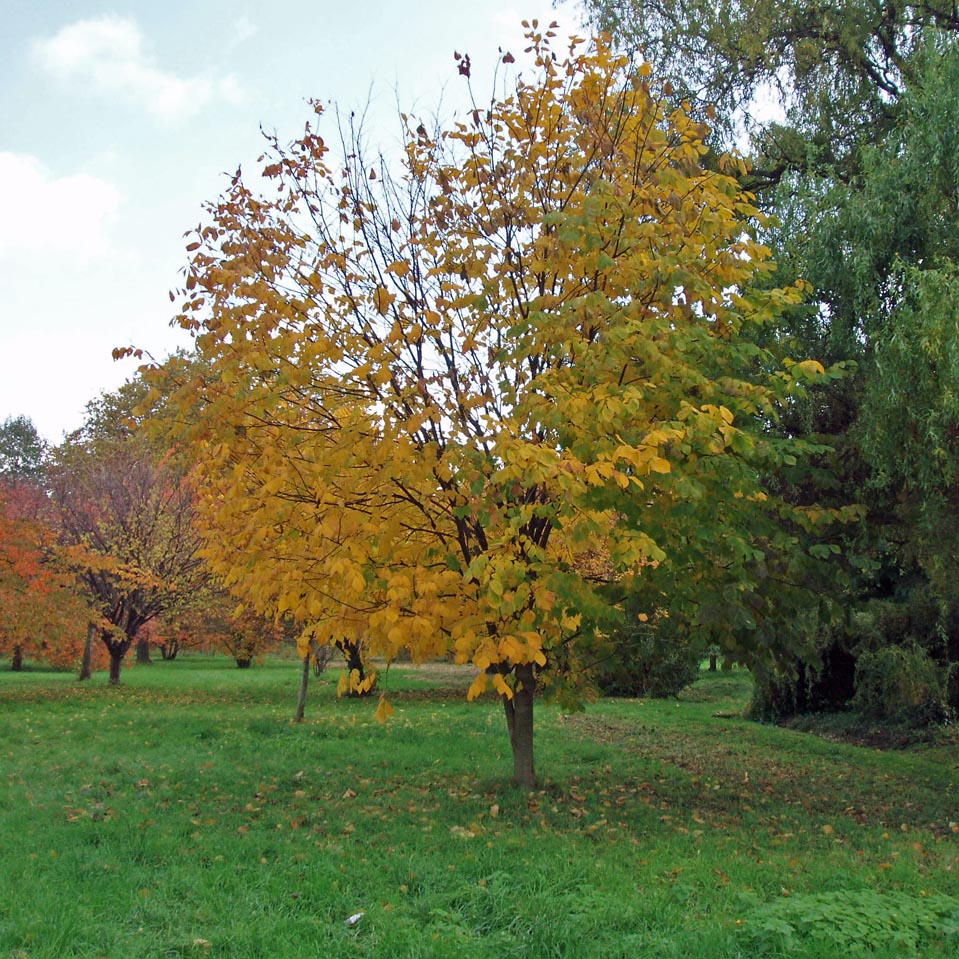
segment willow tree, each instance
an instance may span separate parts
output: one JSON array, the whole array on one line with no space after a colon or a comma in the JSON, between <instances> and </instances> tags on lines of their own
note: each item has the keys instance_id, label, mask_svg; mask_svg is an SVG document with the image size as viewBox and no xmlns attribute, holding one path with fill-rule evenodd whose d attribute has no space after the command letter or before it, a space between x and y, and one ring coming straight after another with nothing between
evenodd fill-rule
<instances>
[{"instance_id":1,"label":"willow tree","mask_svg":"<svg viewBox=\"0 0 959 959\"><path fill-rule=\"evenodd\" d=\"M649 67L614 54L603 39L554 52L553 33L528 26L533 65L501 94L437 130L405 116L405 151L397 163L364 151L358 134L341 134L346 159L338 165L321 134L322 106L302 137L286 148L272 139L262 172L272 189L261 196L238 175L192 239L181 325L194 332L198 359L175 397L197 465L206 558L236 593L259 610L310 624L301 641L360 640L388 659L407 648L416 659L449 653L478 669L470 699L492 686L505 705L517 783L533 784L533 700L538 684L563 693L581 681L596 646L619 616L622 591L645 589L647 616L661 615L673 587L689 611L705 588L735 608L761 593L756 584L796 545L789 528L816 521L815 511L790 509L763 488L763 476L797 452L760 434L803 381L823 374L813 360L775 367L752 335L801 293L755 283L772 269L765 250L750 234L757 213L732 174L702 169L706 128L662 101L651 84ZM725 639L749 643L745 618Z\"/></svg>"},{"instance_id":2,"label":"willow tree","mask_svg":"<svg viewBox=\"0 0 959 959\"><path fill-rule=\"evenodd\" d=\"M902 94L922 78L922 49L930 35L954 35L959 29L959 13L954 3L939 0L759 0L584 0L585 15L592 24L609 31L627 48L638 48L671 83L677 96L688 99L700 115L711 105L718 107L720 140L735 140L744 124L755 143L757 185L775 185L799 171L831 179L853 180L858 172L858 150L892 128L897 118ZM780 111L756 110L757 104L776 103Z\"/></svg>"}]
</instances>

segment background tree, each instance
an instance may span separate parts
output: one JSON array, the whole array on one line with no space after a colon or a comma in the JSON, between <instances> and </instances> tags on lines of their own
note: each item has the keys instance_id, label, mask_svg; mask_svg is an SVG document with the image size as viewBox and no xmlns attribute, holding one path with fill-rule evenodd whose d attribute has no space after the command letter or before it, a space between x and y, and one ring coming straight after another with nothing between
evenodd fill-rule
<instances>
[{"instance_id":1,"label":"background tree","mask_svg":"<svg viewBox=\"0 0 959 959\"><path fill-rule=\"evenodd\" d=\"M959 22L952 6L935 3L906 4L725 2L713 5L683 0L654 5L587 0L593 18L614 28L625 45L637 44L674 79L678 95L692 95L703 112L711 101L741 109L752 136L753 171L746 180L760 188L760 205L781 223L764 235L780 265L781 280L803 276L815 290L806 308L785 313L786 322L775 332L781 347L830 362L855 361L855 375L818 388L783 419L783 428L798 436L832 435L836 454L822 458L817 478L792 486L789 496L829 502L855 496L865 505L865 523L845 540L853 568L846 624L823 634L823 661L798 664L804 684L810 670L824 673L815 699L829 706L852 696L855 656L886 644L920 643L945 667L959 655L959 616L952 581L957 556L953 475L957 433L951 388L957 344L955 287L957 158L956 128L959 91L955 46ZM751 114L759 91L781 106L778 119L759 121ZM736 135L729 124L713 142L717 149ZM786 697L794 703L810 701L798 687Z\"/></svg>"},{"instance_id":2,"label":"background tree","mask_svg":"<svg viewBox=\"0 0 959 959\"><path fill-rule=\"evenodd\" d=\"M196 553L200 541L193 526L195 493L172 457L161 457L141 434L125 435L126 426L117 422L118 436L101 431L82 430L58 449L55 463L49 471L50 495L62 544L87 549L96 560L85 567L81 575L106 625L100 630L100 638L110 654L110 682L118 682L123 658L143 626L164 611L186 601L205 582L208 573Z\"/></svg>"},{"instance_id":3,"label":"background tree","mask_svg":"<svg viewBox=\"0 0 959 959\"><path fill-rule=\"evenodd\" d=\"M19 479L36 479L41 475L47 452L47 447L31 420L24 416L6 418L0 427L0 480Z\"/></svg>"},{"instance_id":4,"label":"background tree","mask_svg":"<svg viewBox=\"0 0 959 959\"><path fill-rule=\"evenodd\" d=\"M173 614L154 620L144 628L148 633L148 641L160 650L163 661L174 661L182 651L189 649L206 650L206 640L202 630L197 628L198 611L190 610L182 610L180 615ZM197 612L196 618L193 613Z\"/></svg>"},{"instance_id":5,"label":"background tree","mask_svg":"<svg viewBox=\"0 0 959 959\"><path fill-rule=\"evenodd\" d=\"M151 402L151 388L141 377L133 377L114 391L102 393L87 404L83 424L68 437L67 444L72 447L84 446L91 456L105 455L108 459L117 446L127 443L136 444L142 455L158 461L169 460L172 466L171 451L148 435L147 430L139 428L145 423L156 404ZM149 632L138 632L134 646L137 664L148 666L151 662L151 642Z\"/></svg>"},{"instance_id":6,"label":"background tree","mask_svg":"<svg viewBox=\"0 0 959 959\"><path fill-rule=\"evenodd\" d=\"M248 668L279 646L283 638L283 631L276 624L251 610L238 610L236 600L223 591L210 586L192 597L188 605L182 605L161 616L153 629L152 640L166 648L163 659L173 659L178 651L186 646L198 646L217 648L233 657L239 668Z\"/></svg>"},{"instance_id":7,"label":"background tree","mask_svg":"<svg viewBox=\"0 0 959 959\"><path fill-rule=\"evenodd\" d=\"M282 632L273 622L252 610L245 609L238 611L234 609L219 639L219 646L233 658L238 668L245 669L262 660L266 653L278 646L282 638Z\"/></svg>"},{"instance_id":8,"label":"background tree","mask_svg":"<svg viewBox=\"0 0 959 959\"><path fill-rule=\"evenodd\" d=\"M864 652L890 645L916 645L940 665L940 685L959 660L959 597L954 586L959 569L959 415L955 387L959 373L959 275L955 269L959 250L959 213L955 200L959 186L959 38L929 36L913 62L916 81L903 92L894 125L887 135L862 151L862 171L854 187L835 198L832 234L822 231L824 242L856 250L845 296L854 302L871 349L865 360L862 400L855 437L870 467L869 484L873 498L885 507L897 565L883 570L888 586L865 610L859 644ZM922 663L915 658L890 657L887 662ZM952 690L952 707L959 707L959 692Z\"/></svg>"},{"instance_id":9,"label":"background tree","mask_svg":"<svg viewBox=\"0 0 959 959\"><path fill-rule=\"evenodd\" d=\"M21 670L25 656L65 669L75 666L83 653L84 627L95 616L82 592L71 557L58 548L54 531L44 522L45 504L43 493L30 483L8 481L0 485L0 651L10 656L12 670Z\"/></svg>"},{"instance_id":10,"label":"background tree","mask_svg":"<svg viewBox=\"0 0 959 959\"><path fill-rule=\"evenodd\" d=\"M449 653L478 667L471 698L491 684L504 703L517 783L533 784L533 696L541 678L560 695L575 690L608 627L622 620L622 591L642 592L647 615L662 609L685 621L710 620L698 597L722 597L729 615L712 615L710 636L764 655L763 643L786 642L769 583L784 593L803 580L774 574L795 561L798 528L816 522L816 511L791 507L765 489L762 477L793 461L802 444L760 435L794 394L825 374L817 363L777 364L755 337L800 290L756 288L770 270L765 249L751 237L756 211L731 174L702 169L705 128L652 93L646 68L614 55L601 40L587 51L574 42L562 57L534 22L528 33L536 69L461 122L433 133L412 118L400 173L365 153L358 132L346 131L343 170L328 165L328 148L313 126L286 150L274 139L264 171L274 190L267 198L254 194L239 176L193 239L182 325L193 330L204 375L191 377L174 396L196 458L206 556L227 585L258 611L312 624L305 639L362 641L389 659L406 648L417 658ZM599 543L606 552L605 575L582 576L582 558Z\"/></svg>"},{"instance_id":11,"label":"background tree","mask_svg":"<svg viewBox=\"0 0 959 959\"><path fill-rule=\"evenodd\" d=\"M857 173L859 147L893 125L902 92L918 78L919 53L927 33L959 31L959 18L952 4L936 1L872 3L865 0L829 0L813 3L808 0L662 0L653 4L632 0L583 0L590 24L610 32L626 49L639 49L672 84L676 98L689 100L699 116L716 109L719 140L728 147L745 127L756 147L754 178L761 184L774 184L797 169L847 180ZM783 115L770 120L768 108L757 112L757 100L778 103Z\"/></svg>"}]
</instances>

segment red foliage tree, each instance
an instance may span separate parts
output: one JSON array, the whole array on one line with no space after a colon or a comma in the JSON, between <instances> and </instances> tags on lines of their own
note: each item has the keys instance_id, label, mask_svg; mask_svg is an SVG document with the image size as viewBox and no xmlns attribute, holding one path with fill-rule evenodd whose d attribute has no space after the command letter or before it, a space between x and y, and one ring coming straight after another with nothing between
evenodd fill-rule
<instances>
[{"instance_id":1,"label":"red foliage tree","mask_svg":"<svg viewBox=\"0 0 959 959\"><path fill-rule=\"evenodd\" d=\"M35 485L26 481L8 481L0 485L0 631L0 652L10 656L12 669L19 670L26 656L56 666L73 667L82 655L87 623L96 615L81 590L73 564L76 556L58 547L54 530L42 519L46 499Z\"/></svg>"},{"instance_id":2,"label":"red foliage tree","mask_svg":"<svg viewBox=\"0 0 959 959\"><path fill-rule=\"evenodd\" d=\"M51 501L55 510L61 544L85 551L86 559L80 575L93 598L102 623L99 635L110 656L110 683L119 682L122 661L142 627L161 614L187 602L207 580L207 571L197 552L199 542L193 526L193 490L176 465L129 436L105 442L69 444L61 450L55 467L50 470Z\"/></svg>"}]
</instances>

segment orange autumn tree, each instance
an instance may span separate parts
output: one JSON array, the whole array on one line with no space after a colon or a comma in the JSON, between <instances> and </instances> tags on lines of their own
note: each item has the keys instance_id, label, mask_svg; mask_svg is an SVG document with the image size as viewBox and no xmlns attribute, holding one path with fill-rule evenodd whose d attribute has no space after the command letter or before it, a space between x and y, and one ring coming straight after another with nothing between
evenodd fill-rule
<instances>
[{"instance_id":1,"label":"orange autumn tree","mask_svg":"<svg viewBox=\"0 0 959 959\"><path fill-rule=\"evenodd\" d=\"M741 161L723 160L730 172L703 168L705 128L655 95L647 67L615 54L604 39L558 51L534 21L528 32L533 66L508 89L442 130L408 119L404 157L395 164L364 151L359 135L345 130L346 158L339 169L319 131L323 112L289 148L272 139L263 172L271 191L261 196L239 174L192 238L181 325L194 332L197 360L172 399L195 459L205 557L232 590L259 611L308 623L301 642L358 639L389 660L405 649L416 659L447 654L478 669L470 699L491 687L504 703L517 783L534 784L533 703L538 684L563 693L580 685L593 650L622 615L622 595L669 573L692 603L694 577L724 583L733 606L759 573L750 531L760 527L767 558L796 547L784 523L812 523L812 512L793 511L765 488L764 473L798 452L760 433L802 384L823 374L816 362L777 364L754 336L801 296L799 290L770 288L768 253L752 235L759 215L733 175ZM647 592L650 614L668 604L661 585ZM583 560L600 544L605 558L601 577Z\"/></svg>"},{"instance_id":2,"label":"orange autumn tree","mask_svg":"<svg viewBox=\"0 0 959 959\"><path fill-rule=\"evenodd\" d=\"M152 623L151 641L160 647L164 659L174 659L181 649L192 647L217 648L231 656L239 668L248 668L279 646L283 638L283 632L275 622L249 609L238 609L236 600L211 584L192 595L189 603L170 610Z\"/></svg>"},{"instance_id":3,"label":"orange autumn tree","mask_svg":"<svg viewBox=\"0 0 959 959\"><path fill-rule=\"evenodd\" d=\"M13 670L20 669L25 656L54 666L70 668L76 665L82 656L87 626L96 616L79 585L74 559L57 545L55 532L43 519L46 503L42 490L31 481L9 481L0 482L0 652L9 655Z\"/></svg>"}]
</instances>

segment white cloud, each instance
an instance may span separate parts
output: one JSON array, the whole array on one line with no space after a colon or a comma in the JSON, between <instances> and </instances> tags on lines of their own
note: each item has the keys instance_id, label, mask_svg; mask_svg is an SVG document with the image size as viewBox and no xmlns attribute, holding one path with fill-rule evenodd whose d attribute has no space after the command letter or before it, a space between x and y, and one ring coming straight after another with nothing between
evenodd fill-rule
<instances>
[{"instance_id":1,"label":"white cloud","mask_svg":"<svg viewBox=\"0 0 959 959\"><path fill-rule=\"evenodd\" d=\"M179 77L158 67L144 47L144 36L135 21L114 16L105 16L100 18L81 20L65 27L51 37L35 41L33 49L36 59L45 70L60 81L83 85L98 93L122 98L138 105L154 116L166 122L175 122L200 112L207 104L219 100L237 102L241 96L238 82L232 74L217 78L211 76Z\"/></svg>"},{"instance_id":2,"label":"white cloud","mask_svg":"<svg viewBox=\"0 0 959 959\"><path fill-rule=\"evenodd\" d=\"M84 263L110 250L109 228L122 200L120 190L108 181L88 174L78 174L57 178L36 158L30 155L0 152L0 260L8 257L65 254Z\"/></svg>"},{"instance_id":3,"label":"white cloud","mask_svg":"<svg viewBox=\"0 0 959 959\"><path fill-rule=\"evenodd\" d=\"M242 14L233 22L232 33L229 45L232 48L241 44L258 33L258 28L254 22L248 17Z\"/></svg>"}]
</instances>

